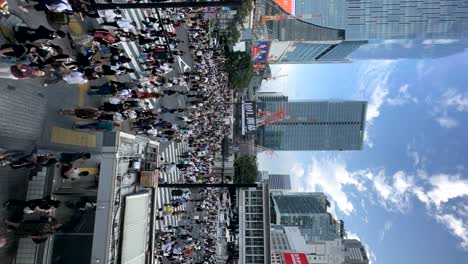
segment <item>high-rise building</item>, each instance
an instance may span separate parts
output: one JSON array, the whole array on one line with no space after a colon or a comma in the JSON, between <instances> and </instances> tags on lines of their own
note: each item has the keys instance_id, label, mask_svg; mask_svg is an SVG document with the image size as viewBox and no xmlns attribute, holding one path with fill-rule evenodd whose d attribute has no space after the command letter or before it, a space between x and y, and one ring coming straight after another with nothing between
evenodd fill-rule
<instances>
[{"instance_id":1,"label":"high-rise building","mask_svg":"<svg viewBox=\"0 0 468 264\"><path fill-rule=\"evenodd\" d=\"M237 198L239 214L239 263L258 264L269 264L271 259L270 238L270 202L268 181L263 180L260 187L254 188L249 188L238 190Z\"/></svg>"},{"instance_id":2,"label":"high-rise building","mask_svg":"<svg viewBox=\"0 0 468 264\"><path fill-rule=\"evenodd\" d=\"M363 101L296 101L292 102L276 101L266 101L257 104L257 108L274 113L277 112L284 112L285 118L281 120L277 120L273 123L257 128L257 144L267 148L277 150L360 150L363 144L366 116L367 102Z\"/></svg>"},{"instance_id":3,"label":"high-rise building","mask_svg":"<svg viewBox=\"0 0 468 264\"><path fill-rule=\"evenodd\" d=\"M346 63L351 62L348 58L351 53L352 53L360 47L368 43L365 41L281 41L279 42L272 42L269 57L269 63L282 64L297 64L320 63Z\"/></svg>"},{"instance_id":4,"label":"high-rise building","mask_svg":"<svg viewBox=\"0 0 468 264\"><path fill-rule=\"evenodd\" d=\"M272 220L275 224L279 224L285 226L294 226L298 227L302 235L307 242L311 241L332 240L340 237L338 225L342 223L335 220L331 214L327 212L328 205L330 204L323 193L299 193L295 192L293 193L272 194Z\"/></svg>"},{"instance_id":5,"label":"high-rise building","mask_svg":"<svg viewBox=\"0 0 468 264\"><path fill-rule=\"evenodd\" d=\"M425 40L409 40L405 39L399 40L379 40L369 41L368 45L363 45L350 54L346 59L355 60L382 59L386 60L391 59L410 59L439 58L449 56L466 51L468 47L468 38L463 39L443 39L433 40L429 39Z\"/></svg>"},{"instance_id":6,"label":"high-rise building","mask_svg":"<svg viewBox=\"0 0 468 264\"><path fill-rule=\"evenodd\" d=\"M366 251L364 247L360 241L355 239L344 239L343 242L345 249L345 261L341 263L344 264L367 264L369 263L369 259L367 255Z\"/></svg>"},{"instance_id":7,"label":"high-rise building","mask_svg":"<svg viewBox=\"0 0 468 264\"><path fill-rule=\"evenodd\" d=\"M345 40L354 40L393 39L435 39L462 38L468 36L468 2L461 0L421 0L417 1L397 0L375 0L371 1L363 0L336 0L332 1L328 0L305 1L301 0L292 0L294 16L302 17L302 20L317 26L345 31ZM280 0L274 2L285 2Z\"/></svg>"},{"instance_id":8,"label":"high-rise building","mask_svg":"<svg viewBox=\"0 0 468 264\"><path fill-rule=\"evenodd\" d=\"M270 190L272 191L287 190L291 190L291 179L289 174L269 174L269 180Z\"/></svg>"},{"instance_id":9,"label":"high-rise building","mask_svg":"<svg viewBox=\"0 0 468 264\"><path fill-rule=\"evenodd\" d=\"M291 179L289 174L269 174L268 171L259 171L257 175L257 179L256 180L257 182L261 182L263 180L267 180L269 184L269 186L270 192L283 191L287 190L291 190Z\"/></svg>"},{"instance_id":10,"label":"high-rise building","mask_svg":"<svg viewBox=\"0 0 468 264\"><path fill-rule=\"evenodd\" d=\"M468 2L461 0L420 0L416 1L398 0L376 0L372 1L356 0L319 0L315 1L291 0L257 0L256 4L258 12L257 18L260 22L254 30L255 39L272 40L269 59L271 63L326 63L347 62L351 59L388 59L411 58L437 58L447 56L464 51L467 46L464 39L468 38ZM390 45L375 45L377 41L385 40L396 44ZM356 50L361 51L356 57L351 56ZM398 45L399 40L403 41L404 45ZM293 50L284 50L289 46Z\"/></svg>"},{"instance_id":11,"label":"high-rise building","mask_svg":"<svg viewBox=\"0 0 468 264\"><path fill-rule=\"evenodd\" d=\"M257 101L264 102L287 102L288 100L288 96L286 96L279 92L258 92L256 95L256 97Z\"/></svg>"}]
</instances>

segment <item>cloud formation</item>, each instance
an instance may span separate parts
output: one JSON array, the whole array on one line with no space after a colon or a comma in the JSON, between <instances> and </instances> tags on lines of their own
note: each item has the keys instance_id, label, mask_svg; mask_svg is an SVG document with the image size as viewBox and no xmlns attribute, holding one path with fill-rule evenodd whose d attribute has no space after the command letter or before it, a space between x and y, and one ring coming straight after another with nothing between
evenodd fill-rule
<instances>
[{"instance_id":1,"label":"cloud formation","mask_svg":"<svg viewBox=\"0 0 468 264\"><path fill-rule=\"evenodd\" d=\"M358 90L362 98L369 99L368 103L366 121L371 122L380 115L380 107L384 104L385 100L389 93L389 79L394 70L396 63L395 61L377 60L379 61L373 61L367 64L359 70L359 76L362 76L358 81Z\"/></svg>"},{"instance_id":2,"label":"cloud formation","mask_svg":"<svg viewBox=\"0 0 468 264\"><path fill-rule=\"evenodd\" d=\"M411 209L414 202L419 201L426 205L427 211L437 222L445 225L450 232L461 240L461 248L468 250L468 226L464 223L468 223L468 206L463 207L468 196L468 181L457 174L441 174L431 175L423 170L418 170L415 176L401 170L389 175L382 169L370 169L354 171L348 169L346 165L342 160L333 158L312 158L311 162L307 165L296 163L291 171L296 177L291 178L299 183L295 185L301 191L321 191L325 193L337 210L346 215L353 213L356 207L352 202L360 202L363 209L363 199L368 199L369 202L378 204L387 211L392 212L406 213ZM380 235L382 241L386 232L392 227L390 223L386 223ZM453 202L459 202L455 206Z\"/></svg>"}]
</instances>

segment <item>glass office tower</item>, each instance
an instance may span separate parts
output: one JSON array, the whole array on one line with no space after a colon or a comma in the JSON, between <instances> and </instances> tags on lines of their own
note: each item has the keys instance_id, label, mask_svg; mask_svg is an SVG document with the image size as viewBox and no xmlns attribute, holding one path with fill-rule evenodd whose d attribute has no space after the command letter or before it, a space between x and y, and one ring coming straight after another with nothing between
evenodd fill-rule
<instances>
[{"instance_id":1,"label":"glass office tower","mask_svg":"<svg viewBox=\"0 0 468 264\"><path fill-rule=\"evenodd\" d=\"M314 14L314 17L304 18L304 20L317 26L345 30L345 40L401 39L433 39L462 38L468 36L468 1L460 0L371 0L317 0L313 1L295 0L295 15Z\"/></svg>"},{"instance_id":2,"label":"glass office tower","mask_svg":"<svg viewBox=\"0 0 468 264\"><path fill-rule=\"evenodd\" d=\"M285 226L294 226L298 227L305 240L309 242L327 240L333 240L340 237L338 226L343 222L339 221L336 221L327 210L329 203L326 197L323 193L284 193L282 194L272 194L274 217L275 224L279 224Z\"/></svg>"},{"instance_id":3,"label":"glass office tower","mask_svg":"<svg viewBox=\"0 0 468 264\"><path fill-rule=\"evenodd\" d=\"M288 118L257 128L257 143L267 148L277 150L361 150L363 143L367 106L367 102L363 101L297 101L291 102L263 101L258 108L268 111L274 112L283 111Z\"/></svg>"}]
</instances>

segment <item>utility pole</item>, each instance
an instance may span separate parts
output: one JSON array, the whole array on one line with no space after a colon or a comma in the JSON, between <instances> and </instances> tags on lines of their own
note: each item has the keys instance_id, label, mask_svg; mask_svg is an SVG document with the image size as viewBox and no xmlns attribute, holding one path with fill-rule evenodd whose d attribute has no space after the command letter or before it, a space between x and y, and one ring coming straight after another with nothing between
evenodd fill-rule
<instances>
[{"instance_id":1,"label":"utility pole","mask_svg":"<svg viewBox=\"0 0 468 264\"><path fill-rule=\"evenodd\" d=\"M139 9L162 8L172 8L203 7L237 7L242 5L242 0L227 0L225 1L221 0L219 1L202 1L194 2L196 1L173 2L165 2L143 3L105 3L107 4L98 3L94 4L95 9L99 10L114 9Z\"/></svg>"}]
</instances>

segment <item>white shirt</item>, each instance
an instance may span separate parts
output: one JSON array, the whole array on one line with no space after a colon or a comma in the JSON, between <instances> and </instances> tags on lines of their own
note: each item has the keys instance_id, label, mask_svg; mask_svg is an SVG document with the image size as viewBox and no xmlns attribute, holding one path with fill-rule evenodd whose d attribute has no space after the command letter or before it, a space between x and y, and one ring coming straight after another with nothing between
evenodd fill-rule
<instances>
[{"instance_id":1,"label":"white shirt","mask_svg":"<svg viewBox=\"0 0 468 264\"><path fill-rule=\"evenodd\" d=\"M118 16L113 10L98 10L98 12L99 16L105 18L109 20L112 20Z\"/></svg>"},{"instance_id":2,"label":"white shirt","mask_svg":"<svg viewBox=\"0 0 468 264\"><path fill-rule=\"evenodd\" d=\"M79 168L73 168L64 173L64 175L68 177L69 179L73 180L78 179L80 178L79 173L81 172Z\"/></svg>"},{"instance_id":3,"label":"white shirt","mask_svg":"<svg viewBox=\"0 0 468 264\"><path fill-rule=\"evenodd\" d=\"M66 1L63 1L60 3L50 5L46 5L46 6L49 10L53 10L57 12L72 11L73 11L73 9L70 4Z\"/></svg>"},{"instance_id":4,"label":"white shirt","mask_svg":"<svg viewBox=\"0 0 468 264\"><path fill-rule=\"evenodd\" d=\"M63 76L63 80L67 82L69 84L82 84L87 83L88 80L84 78L84 74L80 72L76 71L73 71L68 74Z\"/></svg>"},{"instance_id":5,"label":"white shirt","mask_svg":"<svg viewBox=\"0 0 468 264\"><path fill-rule=\"evenodd\" d=\"M116 22L120 28L125 29L132 29L134 26L130 23L133 22L127 19L120 19L116 21Z\"/></svg>"}]
</instances>

